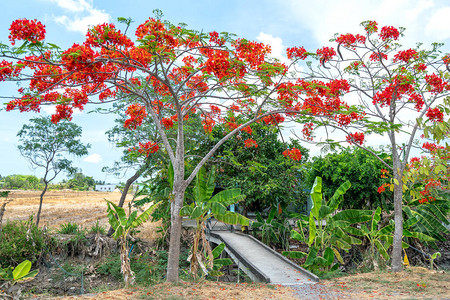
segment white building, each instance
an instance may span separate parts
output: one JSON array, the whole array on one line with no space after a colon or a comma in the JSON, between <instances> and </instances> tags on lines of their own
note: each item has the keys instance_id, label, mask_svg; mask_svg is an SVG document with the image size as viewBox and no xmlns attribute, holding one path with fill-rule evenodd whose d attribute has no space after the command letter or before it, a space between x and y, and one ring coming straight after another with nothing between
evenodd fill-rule
<instances>
[{"instance_id":1,"label":"white building","mask_svg":"<svg viewBox=\"0 0 450 300\"><path fill-rule=\"evenodd\" d=\"M111 184L107 184L103 185L96 185L95 187L95 191L108 192L113 192L115 190L116 186L117 185Z\"/></svg>"}]
</instances>

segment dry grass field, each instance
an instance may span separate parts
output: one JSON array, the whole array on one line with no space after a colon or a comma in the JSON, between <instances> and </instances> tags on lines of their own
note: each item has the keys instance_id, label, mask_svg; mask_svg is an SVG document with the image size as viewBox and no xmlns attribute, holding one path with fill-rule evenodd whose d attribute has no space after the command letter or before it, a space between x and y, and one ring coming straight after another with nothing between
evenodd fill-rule
<instances>
[{"instance_id":1,"label":"dry grass field","mask_svg":"<svg viewBox=\"0 0 450 300\"><path fill-rule=\"evenodd\" d=\"M48 191L44 198L41 216L40 227L45 225L49 228L56 229L62 224L70 222L79 224L84 228L88 229L98 222L102 227L109 228L107 217L107 208L105 199L118 204L121 194L117 192L76 191L68 190L62 191ZM13 200L7 204L3 221L12 220L27 220L33 214L35 215L38 211L40 191L16 191L11 191L8 198ZM146 222L138 229L141 231L138 236L148 241L153 241L156 235L156 231L157 223ZM128 195L124 208L128 208L128 204L132 199L132 195Z\"/></svg>"}]
</instances>

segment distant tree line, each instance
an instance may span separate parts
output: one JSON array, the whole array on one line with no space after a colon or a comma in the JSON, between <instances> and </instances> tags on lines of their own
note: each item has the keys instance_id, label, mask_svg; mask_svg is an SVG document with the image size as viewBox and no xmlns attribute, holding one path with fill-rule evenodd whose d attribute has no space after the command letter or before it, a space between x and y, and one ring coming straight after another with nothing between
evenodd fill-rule
<instances>
[{"instance_id":1,"label":"distant tree line","mask_svg":"<svg viewBox=\"0 0 450 300\"><path fill-rule=\"evenodd\" d=\"M2 177L0 174L0 189L23 190L38 190L43 188L44 183L41 179L33 175L10 175ZM49 189L54 190L69 189L83 191L94 189L96 185L101 184L105 184L105 181L100 181L94 180L94 178L90 176L87 176L80 172L78 172L71 175L68 180L63 180L59 183L49 183Z\"/></svg>"}]
</instances>

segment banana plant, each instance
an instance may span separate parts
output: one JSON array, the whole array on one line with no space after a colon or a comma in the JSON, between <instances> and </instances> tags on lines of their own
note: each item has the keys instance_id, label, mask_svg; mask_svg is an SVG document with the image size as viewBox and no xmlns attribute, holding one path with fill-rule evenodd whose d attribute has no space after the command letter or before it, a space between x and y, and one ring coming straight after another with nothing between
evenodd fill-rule
<instances>
[{"instance_id":1,"label":"banana plant","mask_svg":"<svg viewBox=\"0 0 450 300\"><path fill-rule=\"evenodd\" d=\"M221 243L212 250L213 267L211 268L213 269L208 272L208 275L217 277L221 276L225 274L220 270L225 266L232 265L233 261L229 258L220 258L221 253L223 252L225 248L225 244ZM208 256L208 260L210 259Z\"/></svg>"},{"instance_id":2,"label":"banana plant","mask_svg":"<svg viewBox=\"0 0 450 300\"><path fill-rule=\"evenodd\" d=\"M196 277L198 273L198 267L204 265L208 269L213 269L214 261L211 249L205 235L206 228L205 221L209 218L213 217L224 223L234 225L249 226L249 219L235 212L228 211L227 206L238 202L244 200L244 196L238 188L224 190L212 196L215 188L215 176L216 178L215 168L211 169L210 173L206 176L206 172L203 167L197 174L193 191L193 202L189 205L185 205L180 212L180 216L186 216L191 219L196 220L196 226L193 245L191 254L189 258L191 263L190 272Z\"/></svg>"},{"instance_id":3,"label":"banana plant","mask_svg":"<svg viewBox=\"0 0 450 300\"><path fill-rule=\"evenodd\" d=\"M153 211L160 203L160 202L154 204L144 211L141 215L137 216L137 211L133 211L127 218L124 208L120 207L109 201L105 200L107 202L108 220L114 230L113 239L120 239L121 249L120 253L121 261L121 272L123 275L125 284L127 287L135 282L135 277L134 273L131 269L129 255L128 242L127 237L130 230L139 226L143 223L148 220Z\"/></svg>"},{"instance_id":4,"label":"banana plant","mask_svg":"<svg viewBox=\"0 0 450 300\"><path fill-rule=\"evenodd\" d=\"M10 288L17 283L23 281L31 280L38 274L39 270L34 270L30 272L32 264L29 260L25 260L14 268L10 267L4 268L5 269L0 268L0 281L5 281L0 287L0 292L6 288ZM0 294L0 299L3 296L12 298L16 298L7 294Z\"/></svg>"},{"instance_id":5,"label":"banana plant","mask_svg":"<svg viewBox=\"0 0 450 300\"><path fill-rule=\"evenodd\" d=\"M424 204L420 204L418 200L411 201L403 206L403 210L405 218L405 222L411 230L413 230L418 233L422 233L428 236L430 236L435 239L431 241L426 241L432 248L439 249L435 243L435 240L444 242L446 240L445 236L449 234L450 232L446 226L450 225L449 220L447 216L448 212L448 207L450 202L447 194L447 198L438 199L432 202Z\"/></svg>"},{"instance_id":6,"label":"banana plant","mask_svg":"<svg viewBox=\"0 0 450 300\"><path fill-rule=\"evenodd\" d=\"M373 213L372 218L367 226L366 224L361 224L359 229L354 227L349 227L345 228L345 231L353 235L364 237L370 242L370 256L371 256L374 269L378 269L376 250L386 262L390 259L388 251L393 242L393 238L394 224L392 219L389 224L381 228L378 228L379 221L381 220L381 209L379 206ZM421 232L417 232L413 231L414 225L418 222L418 218L409 218L404 223L403 236L407 238L415 238L425 242L432 242L436 240L434 238ZM402 241L402 246L404 249L409 247L408 243Z\"/></svg>"},{"instance_id":7,"label":"banana plant","mask_svg":"<svg viewBox=\"0 0 450 300\"><path fill-rule=\"evenodd\" d=\"M353 245L362 243L361 239L352 236L345 230L352 225L370 220L372 211L368 210L360 210L352 209L336 212L340 204L343 200L344 195L351 185L348 180L340 186L329 200L325 201L322 196L322 178L316 177L310 194L313 204L310 212L309 217L303 217L297 221L298 230L291 230L291 237L299 241L304 242L309 245L309 252L295 251L284 251L283 255L293 258L307 258L303 266L315 273L335 271L343 261L340 251L349 251ZM304 229L308 227L309 235L305 236ZM337 263L334 262L337 258Z\"/></svg>"},{"instance_id":8,"label":"banana plant","mask_svg":"<svg viewBox=\"0 0 450 300\"><path fill-rule=\"evenodd\" d=\"M260 230L261 234L261 241L266 244L270 245L274 243L277 243L281 245L282 249L288 250L289 246L290 226L288 220L285 218L278 221L276 217L278 211L279 214L279 210L274 205L270 210L266 220L261 216L259 212L256 212L257 221L252 223L253 234Z\"/></svg>"}]
</instances>

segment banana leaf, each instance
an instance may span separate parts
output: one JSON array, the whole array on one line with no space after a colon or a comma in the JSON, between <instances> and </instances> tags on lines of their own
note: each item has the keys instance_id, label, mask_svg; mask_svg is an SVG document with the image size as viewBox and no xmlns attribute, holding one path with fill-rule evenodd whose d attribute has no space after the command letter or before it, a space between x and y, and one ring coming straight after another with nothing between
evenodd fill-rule
<instances>
[{"instance_id":1,"label":"banana leaf","mask_svg":"<svg viewBox=\"0 0 450 300\"><path fill-rule=\"evenodd\" d=\"M338 189L336 190L334 194L327 203L327 207L328 205L332 211L334 211L338 208L340 204L343 200L344 199L343 196L346 192L351 186L351 184L347 179L347 181L340 185Z\"/></svg>"},{"instance_id":2,"label":"banana leaf","mask_svg":"<svg viewBox=\"0 0 450 300\"><path fill-rule=\"evenodd\" d=\"M316 177L310 193L312 201L312 203L311 214L317 219L319 219L319 211L322 204L322 181L321 177Z\"/></svg>"},{"instance_id":3,"label":"banana leaf","mask_svg":"<svg viewBox=\"0 0 450 300\"><path fill-rule=\"evenodd\" d=\"M340 212L333 216L332 219L334 221L342 220L350 222L350 224L361 223L369 221L372 219L372 212L373 211L369 210L348 209Z\"/></svg>"},{"instance_id":4,"label":"banana leaf","mask_svg":"<svg viewBox=\"0 0 450 300\"><path fill-rule=\"evenodd\" d=\"M304 252L298 251L283 251L282 254L287 257L295 259L300 259L306 257L308 254Z\"/></svg>"}]
</instances>

